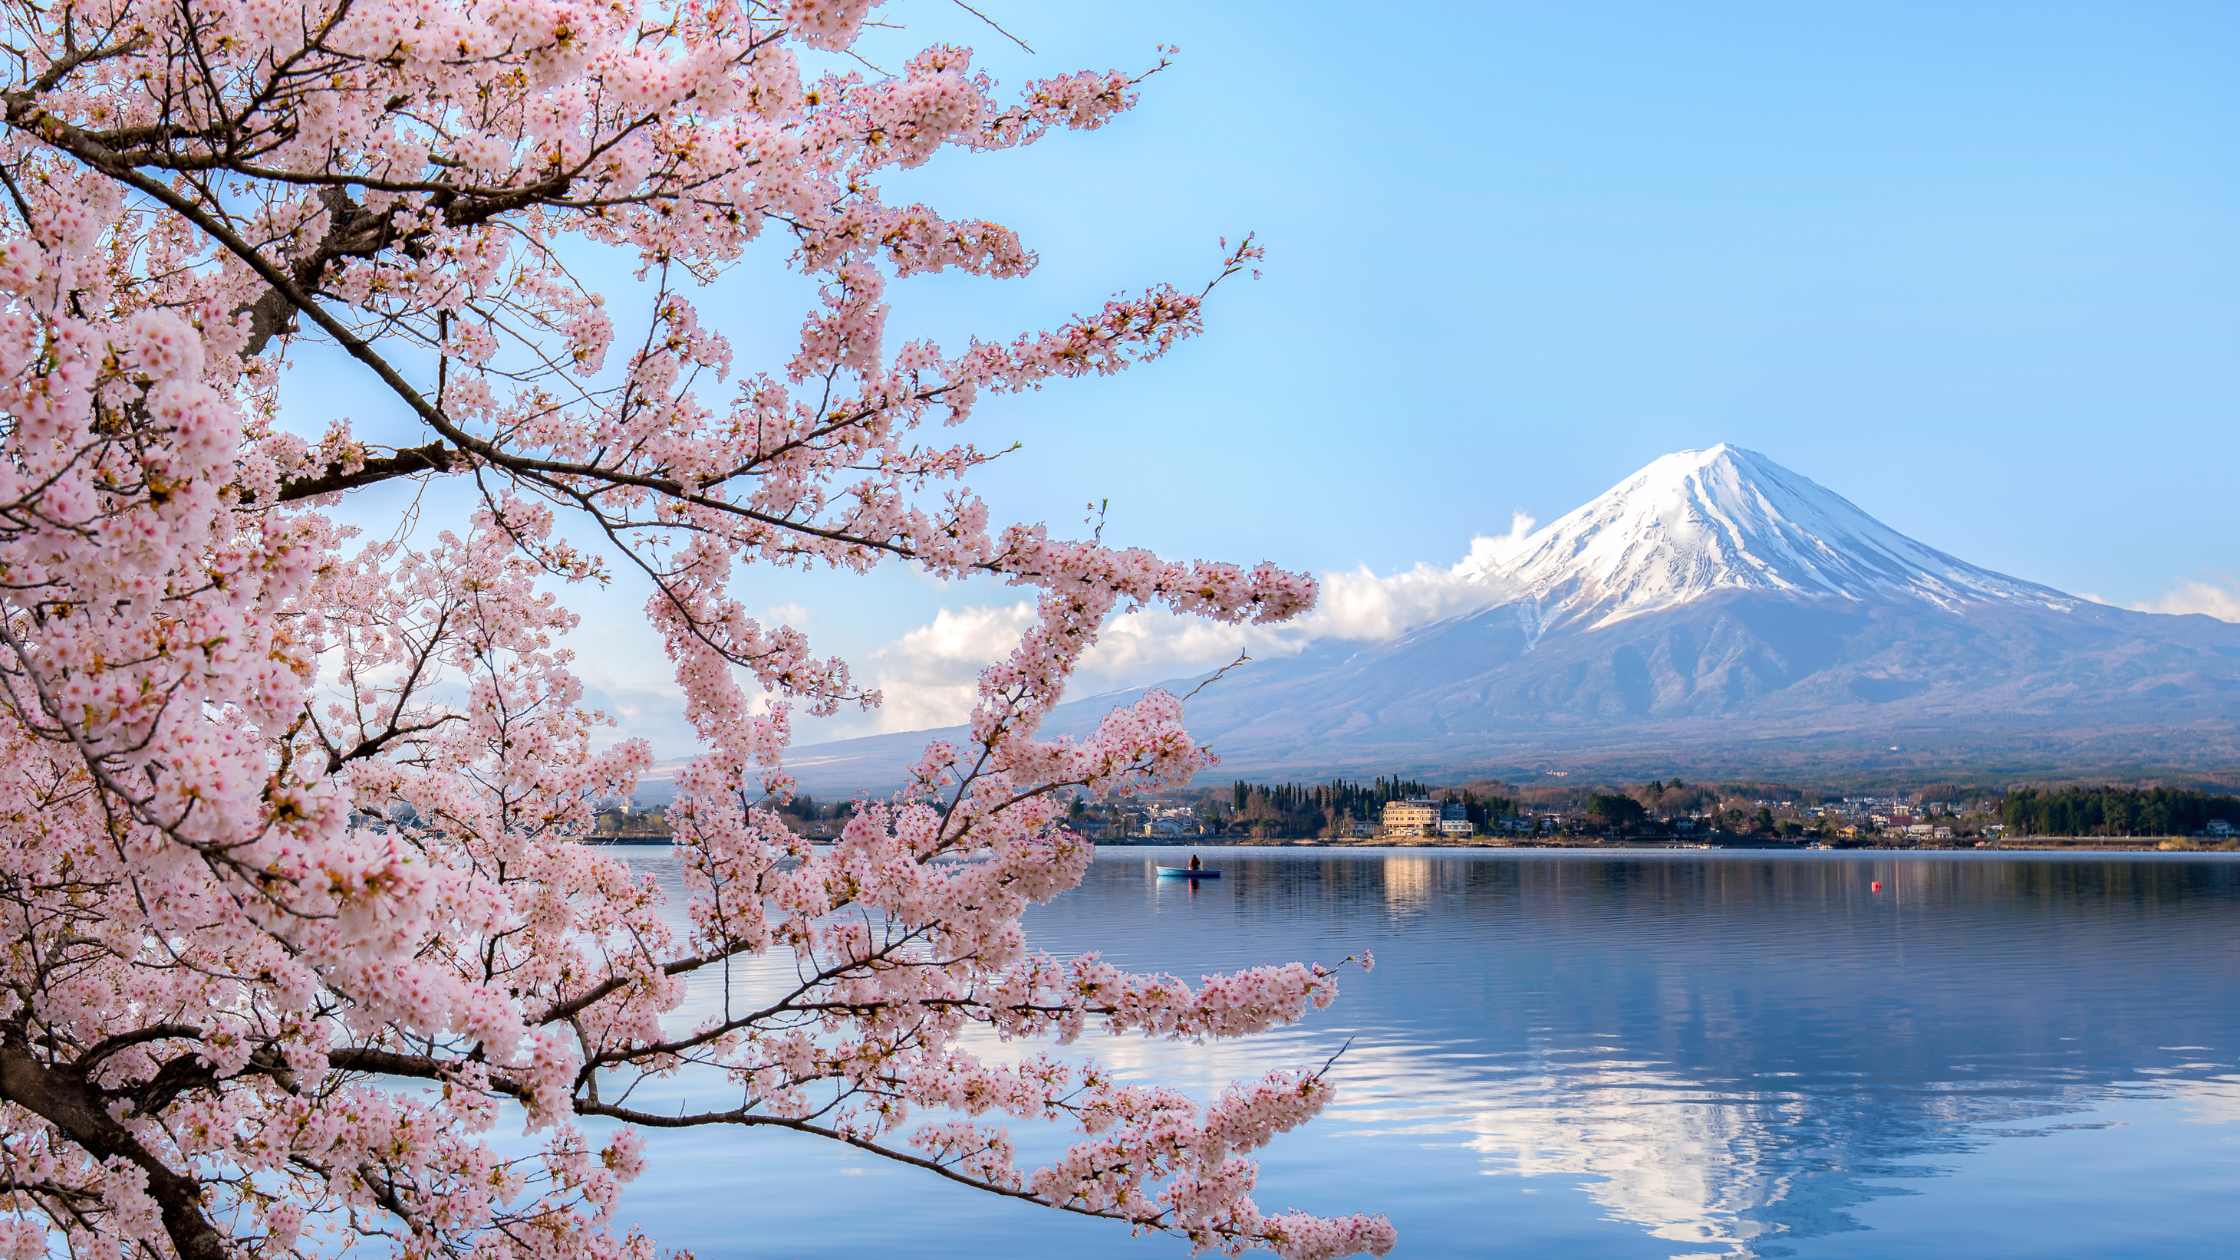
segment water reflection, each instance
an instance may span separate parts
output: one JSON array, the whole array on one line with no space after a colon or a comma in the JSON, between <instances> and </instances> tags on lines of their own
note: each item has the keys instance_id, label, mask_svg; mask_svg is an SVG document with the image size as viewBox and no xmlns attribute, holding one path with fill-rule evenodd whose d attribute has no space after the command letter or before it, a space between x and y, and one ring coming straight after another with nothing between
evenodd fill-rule
<instances>
[{"instance_id":1,"label":"water reflection","mask_svg":"<svg viewBox=\"0 0 2240 1260\"><path fill-rule=\"evenodd\" d=\"M2179 1085L2209 1098L2230 1099L2240 991L2232 980L2240 863L2151 860L1846 858L1819 855L1405 855L1360 858L1339 854L1231 859L1230 912L1137 930L1144 966L1202 955L1210 968L1302 949L1320 957L1371 944L1383 965L1349 987L1343 1014L1359 1036L1346 1061L1347 1103L1334 1119L1358 1132L1463 1147L1496 1174L1583 1177L1611 1217L1712 1254L1776 1254L1764 1246L1861 1228L1851 1209L1937 1174L1940 1159L2006 1135L2050 1132L2114 1095ZM1120 932L1131 870L1118 856L1101 863L1084 897L1046 912L1035 928L1055 945ZM1146 1046L1146 1071L1172 1054Z\"/></svg>"},{"instance_id":2,"label":"water reflection","mask_svg":"<svg viewBox=\"0 0 2240 1260\"><path fill-rule=\"evenodd\" d=\"M1438 867L1428 858L1420 856L1394 856L1384 859L1382 870L1385 900L1388 910L1397 913L1406 913L1420 906L1434 891Z\"/></svg>"},{"instance_id":3,"label":"water reflection","mask_svg":"<svg viewBox=\"0 0 2240 1260\"><path fill-rule=\"evenodd\" d=\"M1391 1209L1404 1234L1400 1254L1755 1256L1979 1253L1961 1227L1923 1207L1879 1208L1914 1195L1948 1215L2002 1221L2008 1239L2068 1218L2038 1199L2119 1141L2110 1127L2183 1108L2180 1122L2156 1121L2154 1160L2230 1177L2240 1113L2240 861L2206 859L1691 854L1575 854L1224 850L1220 882L1160 880L1154 867L1172 853L1117 850L1099 858L1083 888L1029 918L1035 943L1059 952L1096 948L1121 966L1197 975L1260 962L1376 951L1377 971L1349 979L1340 1005L1297 1030L1210 1048L1129 1039L1080 1047L1128 1073L1159 1077L1205 1096L1230 1077L1318 1061L1346 1040L1340 1104L1320 1123L1269 1153L1262 1203L1324 1211ZM2218 1198L2190 1208L2173 1181L2157 1235L2171 1256L2192 1254L2228 1228ZM980 1254L1045 1255L1040 1223L1002 1217ZM730 1254L835 1255L808 1233ZM1143 1255L1144 1244L1083 1234L1067 1251ZM969 1213L950 1190L925 1187L924 1213ZM2119 1191L2134 1204L2161 1192L2135 1167ZM1584 1199L1517 1199L1541 1186L1583 1188ZM1996 1154L2000 1176L1964 1171Z\"/></svg>"}]
</instances>

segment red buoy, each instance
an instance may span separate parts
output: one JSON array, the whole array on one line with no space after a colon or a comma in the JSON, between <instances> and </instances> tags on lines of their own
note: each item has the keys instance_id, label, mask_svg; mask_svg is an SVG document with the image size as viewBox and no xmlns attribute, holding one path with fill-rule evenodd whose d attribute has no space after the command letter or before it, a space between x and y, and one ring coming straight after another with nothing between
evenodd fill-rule
<instances>
[{"instance_id":1,"label":"red buoy","mask_svg":"<svg viewBox=\"0 0 2240 1260\"><path fill-rule=\"evenodd\" d=\"M1878 880L1871 883L1871 890L1877 892L1882 891L1882 884Z\"/></svg>"}]
</instances>

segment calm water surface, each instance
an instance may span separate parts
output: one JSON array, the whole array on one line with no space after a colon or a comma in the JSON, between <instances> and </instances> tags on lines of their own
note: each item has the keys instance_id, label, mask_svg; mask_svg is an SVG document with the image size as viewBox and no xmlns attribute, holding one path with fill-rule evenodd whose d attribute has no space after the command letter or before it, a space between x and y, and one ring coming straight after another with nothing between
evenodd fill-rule
<instances>
[{"instance_id":1,"label":"calm water surface","mask_svg":"<svg viewBox=\"0 0 2240 1260\"><path fill-rule=\"evenodd\" d=\"M1211 1047L1088 1037L1075 1051L1209 1098L1227 1078L1321 1062L1340 1047L1338 1103L1317 1122L1260 1153L1262 1208L1387 1212L1400 1229L1399 1257L2187 1257L2233 1253L2240 1201L2240 860L2211 856L2031 856L1206 849L1225 877L1193 887L1154 874L1177 850L1109 850L1079 889L1028 918L1035 944L1059 953L1098 949L1120 966L1183 975L1374 950L1375 973L1348 972L1340 1003L1292 1030ZM833 1257L1181 1257L1185 1244L997 1200L811 1138L737 1132L650 1135L654 1170L629 1193L624 1212L662 1243L713 1260ZM674 887L667 850L617 851ZM1027 1133L1024 1154L1057 1150L1056 1138Z\"/></svg>"}]
</instances>

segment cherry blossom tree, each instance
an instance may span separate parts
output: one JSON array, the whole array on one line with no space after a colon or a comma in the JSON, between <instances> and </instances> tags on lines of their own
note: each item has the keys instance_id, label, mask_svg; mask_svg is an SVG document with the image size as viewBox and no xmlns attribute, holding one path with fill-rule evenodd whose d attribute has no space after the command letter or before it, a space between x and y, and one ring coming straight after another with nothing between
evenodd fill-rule
<instances>
[{"instance_id":1,"label":"cherry blossom tree","mask_svg":"<svg viewBox=\"0 0 2240 1260\"><path fill-rule=\"evenodd\" d=\"M1092 849L1057 825L1064 799L1178 783L1210 763L1157 692L1075 741L1037 730L1109 613L1147 603L1226 621L1275 621L1311 605L1311 581L1273 568L1179 561L992 521L967 480L990 456L939 435L987 397L1127 368L1198 332L1205 293L1160 287L1010 340L886 342L886 286L924 272L1020 276L1035 259L1005 227L881 200L879 177L947 150L1010 149L1058 128L1095 129L1136 100L1139 77L1082 72L1000 89L960 47L928 46L891 74L846 61L872 0L8 0L0 76L0 700L0 1254L276 1258L368 1247L395 1256L652 1257L656 1245L616 1212L662 1129L714 1125L814 1133L976 1188L1232 1251L1321 1258L1390 1248L1384 1218L1263 1214L1246 1153L1316 1113L1333 1088L1321 1068L1235 1085L1209 1104L1122 1080L1072 1053L994 1054L997 1043L1104 1032L1199 1040L1253 1034L1333 999L1332 970L1292 963L1187 983L1030 951L1019 915L1078 882ZM758 623L731 588L753 564L991 576L1034 589L1039 616L1014 653L985 672L969 740L929 746L906 792L860 807L837 842L813 848L779 822L790 716L877 702L794 629ZM656 887L577 838L648 761L642 743L606 744L560 642L575 620L554 594L607 579L608 564L637 570L702 745L670 813L690 904L668 916ZM695 298L773 231L822 293L788 362L750 370L701 319ZM293 350L323 345L423 426L416 445L378 446L336 421L314 442L280 423L278 384ZM453 530L369 543L327 514L350 491L412 479L472 488ZM692 1023L676 1014L689 980L754 958L786 960L795 982ZM622 330L577 269L596 251L633 258L654 300L646 327ZM723 1107L677 1115L635 1105L636 1084L684 1072L722 1083ZM1046 1167L1021 1168L999 1116L1074 1126L1079 1140ZM505 1119L528 1122L535 1154L494 1141ZM1249 242L1215 276L1251 265Z\"/></svg>"}]
</instances>

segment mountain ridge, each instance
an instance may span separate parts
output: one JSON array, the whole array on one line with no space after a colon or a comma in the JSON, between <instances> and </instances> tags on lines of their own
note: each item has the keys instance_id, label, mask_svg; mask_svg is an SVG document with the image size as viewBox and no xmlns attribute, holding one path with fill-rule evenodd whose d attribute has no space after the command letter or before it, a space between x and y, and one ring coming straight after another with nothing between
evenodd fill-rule
<instances>
[{"instance_id":1,"label":"mountain ridge","mask_svg":"<svg viewBox=\"0 0 2240 1260\"><path fill-rule=\"evenodd\" d=\"M1642 773L1848 772L1912 747L1946 771L2000 765L2021 773L2217 769L2240 759L2240 627L2211 618L2120 610L1970 564L1886 527L1839 495L1755 452L1725 445L1666 456L1516 544L1476 549L1457 574L1486 588L1488 604L1375 643L1321 641L1295 656L1250 662L1190 702L1190 727L1244 777L1473 771L1514 774L1575 764L1639 767ZM930 731L804 746L791 763L796 775L825 789L890 786ZM1078 734L1133 692L1061 704L1047 729ZM1198 678L1162 684L1180 695Z\"/></svg>"}]
</instances>

